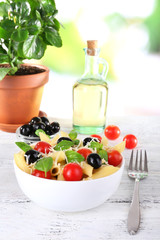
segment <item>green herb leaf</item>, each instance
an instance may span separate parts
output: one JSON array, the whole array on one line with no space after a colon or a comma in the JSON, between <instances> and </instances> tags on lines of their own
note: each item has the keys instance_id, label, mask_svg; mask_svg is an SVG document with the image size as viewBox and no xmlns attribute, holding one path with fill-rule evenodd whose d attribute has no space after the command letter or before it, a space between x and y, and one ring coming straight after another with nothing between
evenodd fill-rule
<instances>
[{"instance_id":1,"label":"green herb leaf","mask_svg":"<svg viewBox=\"0 0 160 240\"><path fill-rule=\"evenodd\" d=\"M50 136L46 134L44 130L40 129L39 129L35 131L35 134L39 137L40 137L39 134L41 131L43 133L50 138Z\"/></svg>"},{"instance_id":2,"label":"green herb leaf","mask_svg":"<svg viewBox=\"0 0 160 240\"><path fill-rule=\"evenodd\" d=\"M47 157L43 158L37 161L34 167L35 167L35 169L42 171L46 172L45 173L45 177L46 175L46 173L51 169L53 165L53 161L52 157Z\"/></svg>"},{"instance_id":3,"label":"green herb leaf","mask_svg":"<svg viewBox=\"0 0 160 240\"><path fill-rule=\"evenodd\" d=\"M70 134L69 132L69 138L70 136L71 140L75 140L77 137L77 132L75 130L71 130Z\"/></svg>"},{"instance_id":4,"label":"green herb leaf","mask_svg":"<svg viewBox=\"0 0 160 240\"><path fill-rule=\"evenodd\" d=\"M8 55L6 54L1 54L0 52L0 63L8 63L9 59Z\"/></svg>"},{"instance_id":5,"label":"green herb leaf","mask_svg":"<svg viewBox=\"0 0 160 240\"><path fill-rule=\"evenodd\" d=\"M47 40L50 44L50 45L58 47L61 47L62 45L62 41L60 36L58 32L58 30L57 32L54 28L50 27L46 27L45 30L45 36Z\"/></svg>"},{"instance_id":6,"label":"green herb leaf","mask_svg":"<svg viewBox=\"0 0 160 240\"><path fill-rule=\"evenodd\" d=\"M103 146L103 144L96 142L92 141L88 147L94 149L101 150Z\"/></svg>"},{"instance_id":7,"label":"green herb leaf","mask_svg":"<svg viewBox=\"0 0 160 240\"><path fill-rule=\"evenodd\" d=\"M24 29L17 29L13 32L12 36L12 40L19 42L25 41L28 37L28 31Z\"/></svg>"},{"instance_id":8,"label":"green herb leaf","mask_svg":"<svg viewBox=\"0 0 160 240\"><path fill-rule=\"evenodd\" d=\"M70 150L65 152L68 162L78 162L85 161L85 159L82 155L75 151Z\"/></svg>"},{"instance_id":9,"label":"green herb leaf","mask_svg":"<svg viewBox=\"0 0 160 240\"><path fill-rule=\"evenodd\" d=\"M27 144L23 142L15 142L16 145L25 152L27 152L27 151L32 149L31 146L30 146Z\"/></svg>"},{"instance_id":10,"label":"green herb leaf","mask_svg":"<svg viewBox=\"0 0 160 240\"><path fill-rule=\"evenodd\" d=\"M62 140L61 142L57 144L54 148L56 151L65 150L66 150L73 146L75 144L71 141L65 140Z\"/></svg>"},{"instance_id":11,"label":"green herb leaf","mask_svg":"<svg viewBox=\"0 0 160 240\"><path fill-rule=\"evenodd\" d=\"M0 2L0 16L8 16L8 12L10 7L8 3L2 2Z\"/></svg>"},{"instance_id":12,"label":"green herb leaf","mask_svg":"<svg viewBox=\"0 0 160 240\"><path fill-rule=\"evenodd\" d=\"M4 28L0 27L0 38L7 39L10 37L10 33L8 32L6 31L8 30L2 29Z\"/></svg>"},{"instance_id":13,"label":"green herb leaf","mask_svg":"<svg viewBox=\"0 0 160 240\"><path fill-rule=\"evenodd\" d=\"M101 159L105 159L103 160L108 161L108 153L103 149L102 149L98 151L98 153L101 158Z\"/></svg>"},{"instance_id":14,"label":"green herb leaf","mask_svg":"<svg viewBox=\"0 0 160 240\"><path fill-rule=\"evenodd\" d=\"M74 145L78 145L80 141L79 139L74 139L76 140L73 140Z\"/></svg>"},{"instance_id":15,"label":"green herb leaf","mask_svg":"<svg viewBox=\"0 0 160 240\"><path fill-rule=\"evenodd\" d=\"M36 35L31 35L31 37L30 35L26 41L24 41L23 46L23 52L25 57L29 59L35 58L33 59L39 59L43 56L46 49L46 45L42 40L41 38Z\"/></svg>"},{"instance_id":16,"label":"green herb leaf","mask_svg":"<svg viewBox=\"0 0 160 240\"><path fill-rule=\"evenodd\" d=\"M12 68L0 68L0 80L2 80L8 73Z\"/></svg>"}]
</instances>

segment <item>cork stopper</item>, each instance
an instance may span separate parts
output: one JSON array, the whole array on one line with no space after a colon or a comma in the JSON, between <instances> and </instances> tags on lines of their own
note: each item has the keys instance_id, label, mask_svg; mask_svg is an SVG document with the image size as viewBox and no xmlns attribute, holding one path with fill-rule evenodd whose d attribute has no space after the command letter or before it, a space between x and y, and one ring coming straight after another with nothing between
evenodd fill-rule
<instances>
[{"instance_id":1,"label":"cork stopper","mask_svg":"<svg viewBox=\"0 0 160 240\"><path fill-rule=\"evenodd\" d=\"M96 50L98 47L98 41L96 40L87 40L87 54L91 56L95 56L96 54Z\"/></svg>"}]
</instances>

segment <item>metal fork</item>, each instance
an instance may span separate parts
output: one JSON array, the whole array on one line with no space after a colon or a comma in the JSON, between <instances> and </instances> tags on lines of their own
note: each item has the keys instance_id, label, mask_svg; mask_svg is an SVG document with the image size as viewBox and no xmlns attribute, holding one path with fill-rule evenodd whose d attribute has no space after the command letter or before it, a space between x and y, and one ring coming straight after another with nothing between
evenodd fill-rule
<instances>
[{"instance_id":1,"label":"metal fork","mask_svg":"<svg viewBox=\"0 0 160 240\"><path fill-rule=\"evenodd\" d=\"M147 155L146 150L144 150L143 158L142 155L142 150L140 150L140 157L137 156L139 156L139 152L137 149L136 156L135 165L133 168L133 156L134 151L132 149L130 160L128 171L128 176L135 179L135 183L133 196L131 205L129 210L127 224L128 232L132 235L133 235L138 231L140 223L140 215L139 196L139 181L143 179L148 176L148 172ZM142 170L142 157L144 160L144 167ZM139 160L139 168L138 165L138 158Z\"/></svg>"}]
</instances>

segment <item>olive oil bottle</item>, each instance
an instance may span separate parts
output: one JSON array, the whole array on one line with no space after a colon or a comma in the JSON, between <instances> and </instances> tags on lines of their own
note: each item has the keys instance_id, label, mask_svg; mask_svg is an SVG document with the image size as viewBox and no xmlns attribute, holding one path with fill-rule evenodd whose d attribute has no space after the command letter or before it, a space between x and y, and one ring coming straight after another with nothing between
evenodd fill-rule
<instances>
[{"instance_id":1,"label":"olive oil bottle","mask_svg":"<svg viewBox=\"0 0 160 240\"><path fill-rule=\"evenodd\" d=\"M107 100L108 98L108 86L105 80L108 70L108 66L107 62L103 59L99 57L100 50L97 46L97 40L93 40L91 41L87 41L87 48L85 48L85 71L82 77L74 84L73 89L73 128L78 132L83 134L87 134L100 133L104 130L106 121ZM103 65L103 69L101 73L99 71L99 65L101 64Z\"/></svg>"}]
</instances>

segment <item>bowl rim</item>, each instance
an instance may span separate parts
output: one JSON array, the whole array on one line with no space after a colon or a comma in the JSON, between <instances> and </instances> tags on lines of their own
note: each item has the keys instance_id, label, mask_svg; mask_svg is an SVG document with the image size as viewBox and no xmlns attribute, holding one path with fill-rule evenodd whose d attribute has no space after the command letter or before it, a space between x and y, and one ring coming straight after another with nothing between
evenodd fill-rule
<instances>
[{"instance_id":1,"label":"bowl rim","mask_svg":"<svg viewBox=\"0 0 160 240\"><path fill-rule=\"evenodd\" d=\"M114 173L104 177L100 178L87 180L75 181L66 181L58 180L48 179L37 177L25 172L18 167L15 161L15 159L13 159L14 169L14 170L16 169L23 174L24 174L29 177L35 179L37 181L44 181L42 182L46 181L47 183L47 181L55 183L55 181L58 185L58 183L63 184L67 184L69 182L71 184L76 184L78 183L83 184L87 182L89 183L94 182L96 182L104 180L108 178L113 178L113 176L117 175L122 168L123 170L125 163L125 159L123 155L121 156L123 157L121 165L118 171L114 172Z\"/></svg>"}]
</instances>

